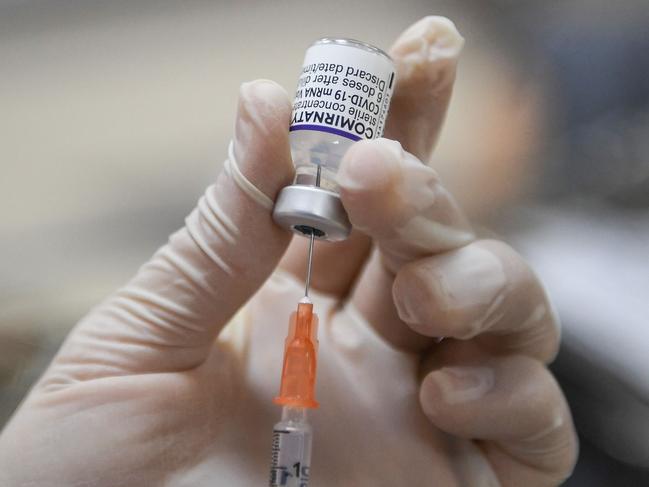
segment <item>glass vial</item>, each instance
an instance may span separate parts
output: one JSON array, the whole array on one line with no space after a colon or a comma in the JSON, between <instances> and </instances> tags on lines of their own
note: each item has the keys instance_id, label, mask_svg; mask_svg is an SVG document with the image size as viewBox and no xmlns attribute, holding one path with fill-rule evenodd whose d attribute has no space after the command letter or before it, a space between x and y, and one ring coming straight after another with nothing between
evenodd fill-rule
<instances>
[{"instance_id":1,"label":"glass vial","mask_svg":"<svg viewBox=\"0 0 649 487\"><path fill-rule=\"evenodd\" d=\"M307 51L296 91L290 127L290 143L296 174L294 184L283 189L277 199L273 215L277 223L298 233L330 241L343 240L348 236L351 226L339 197L336 176L343 155L355 141L382 137L395 79L394 63L386 53L371 45L351 39L324 38L315 42Z\"/></svg>"}]
</instances>

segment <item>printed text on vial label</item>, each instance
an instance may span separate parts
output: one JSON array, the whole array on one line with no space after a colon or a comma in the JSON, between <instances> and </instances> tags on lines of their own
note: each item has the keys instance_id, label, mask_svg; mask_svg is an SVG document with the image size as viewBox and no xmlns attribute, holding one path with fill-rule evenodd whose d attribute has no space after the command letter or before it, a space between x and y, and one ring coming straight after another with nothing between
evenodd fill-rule
<instances>
[{"instance_id":1,"label":"printed text on vial label","mask_svg":"<svg viewBox=\"0 0 649 487\"><path fill-rule=\"evenodd\" d=\"M293 109L291 126L304 124L330 127L342 135L355 140L376 138L382 135L394 76L393 72L386 80L371 72L354 66L337 63L317 63L304 66L298 82Z\"/></svg>"}]
</instances>

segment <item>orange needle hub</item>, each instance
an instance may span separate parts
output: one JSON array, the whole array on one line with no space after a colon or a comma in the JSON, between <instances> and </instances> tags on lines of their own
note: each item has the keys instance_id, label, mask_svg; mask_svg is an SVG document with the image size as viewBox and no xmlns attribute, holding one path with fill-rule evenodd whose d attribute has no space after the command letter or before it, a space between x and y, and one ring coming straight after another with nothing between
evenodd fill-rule
<instances>
[{"instance_id":1,"label":"orange needle hub","mask_svg":"<svg viewBox=\"0 0 649 487\"><path fill-rule=\"evenodd\" d=\"M320 405L315 401L315 388L318 344L317 337L317 315L313 313L313 304L305 299L300 302L296 312L291 313L288 336L285 341L285 347L280 392L279 396L274 399L275 403L285 406L304 408L316 408Z\"/></svg>"}]
</instances>

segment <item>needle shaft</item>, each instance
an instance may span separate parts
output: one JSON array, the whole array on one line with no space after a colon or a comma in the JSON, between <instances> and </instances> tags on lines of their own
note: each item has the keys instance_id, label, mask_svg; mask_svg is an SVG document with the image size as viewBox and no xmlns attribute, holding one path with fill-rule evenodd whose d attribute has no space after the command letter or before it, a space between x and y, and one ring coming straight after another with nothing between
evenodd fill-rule
<instances>
[{"instance_id":1,"label":"needle shaft","mask_svg":"<svg viewBox=\"0 0 649 487\"><path fill-rule=\"evenodd\" d=\"M311 228L310 239L308 251L307 270L306 280L305 285L305 297L309 297L309 291L311 276L313 255L315 234L315 229ZM315 186L318 187L320 186L321 178L321 167L318 163L317 168Z\"/></svg>"},{"instance_id":2,"label":"needle shaft","mask_svg":"<svg viewBox=\"0 0 649 487\"><path fill-rule=\"evenodd\" d=\"M315 186L318 187L320 186L321 178L321 169L322 171L321 165L318 164L317 169L316 177Z\"/></svg>"},{"instance_id":3,"label":"needle shaft","mask_svg":"<svg viewBox=\"0 0 649 487\"><path fill-rule=\"evenodd\" d=\"M308 253L307 270L306 280L305 287L305 297L309 297L309 290L311 277L312 263L313 256L314 240L315 235L313 231L311 231Z\"/></svg>"}]
</instances>

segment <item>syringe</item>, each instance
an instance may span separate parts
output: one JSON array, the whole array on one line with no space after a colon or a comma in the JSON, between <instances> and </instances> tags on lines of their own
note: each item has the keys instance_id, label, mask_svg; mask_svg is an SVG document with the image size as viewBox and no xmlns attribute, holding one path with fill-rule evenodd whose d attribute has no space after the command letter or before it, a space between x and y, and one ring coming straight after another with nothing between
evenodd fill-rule
<instances>
[{"instance_id":1,"label":"syringe","mask_svg":"<svg viewBox=\"0 0 649 487\"><path fill-rule=\"evenodd\" d=\"M324 38L317 41L307 50L293 108L289 136L296 173L293 183L279 191L273 210L273 219L280 226L310 239L305 294L292 318L286 342L280 396L274 401L284 406L281 422L276 425L273 446L273 466L270 486L307 486L309 470L311 431L306 422L306 409L317 407L313 391L315 383L317 342L316 335L317 320L309 295L312 262L315 239L333 242L345 240L349 236L352 226L341 200L336 179L343 156L354 142L363 139L374 139L382 136L395 80L395 64L384 51L366 43L344 38ZM369 94L364 100L377 108L371 121L367 117L348 126L338 124L339 114L326 108L328 104L356 110L354 103L358 86L348 85L346 76L327 76L326 87L320 76L314 76L311 67L352 66L360 72L371 74L378 84L373 94ZM304 92L326 107L318 114L327 115L317 120L309 115L309 108L301 103ZM336 86L332 91L329 82Z\"/></svg>"},{"instance_id":2,"label":"syringe","mask_svg":"<svg viewBox=\"0 0 649 487\"><path fill-rule=\"evenodd\" d=\"M310 237L305 288L305 296L299 301L297 311L292 313L289 324L289 331L286 339L280 391L274 402L283 406L281 421L274 426L273 435L271 471L269 486L274 487L307 487L310 475L312 430L307 420L307 409L319 407L314 396L317 362L317 316L313 311L313 305L309 297L309 291L315 234L312 230Z\"/></svg>"},{"instance_id":3,"label":"syringe","mask_svg":"<svg viewBox=\"0 0 649 487\"><path fill-rule=\"evenodd\" d=\"M270 487L288 486L293 487L308 487L310 472L312 429L307 420L307 413L305 408L298 408L285 406L282 411L282 419L274 427L273 431Z\"/></svg>"}]
</instances>

